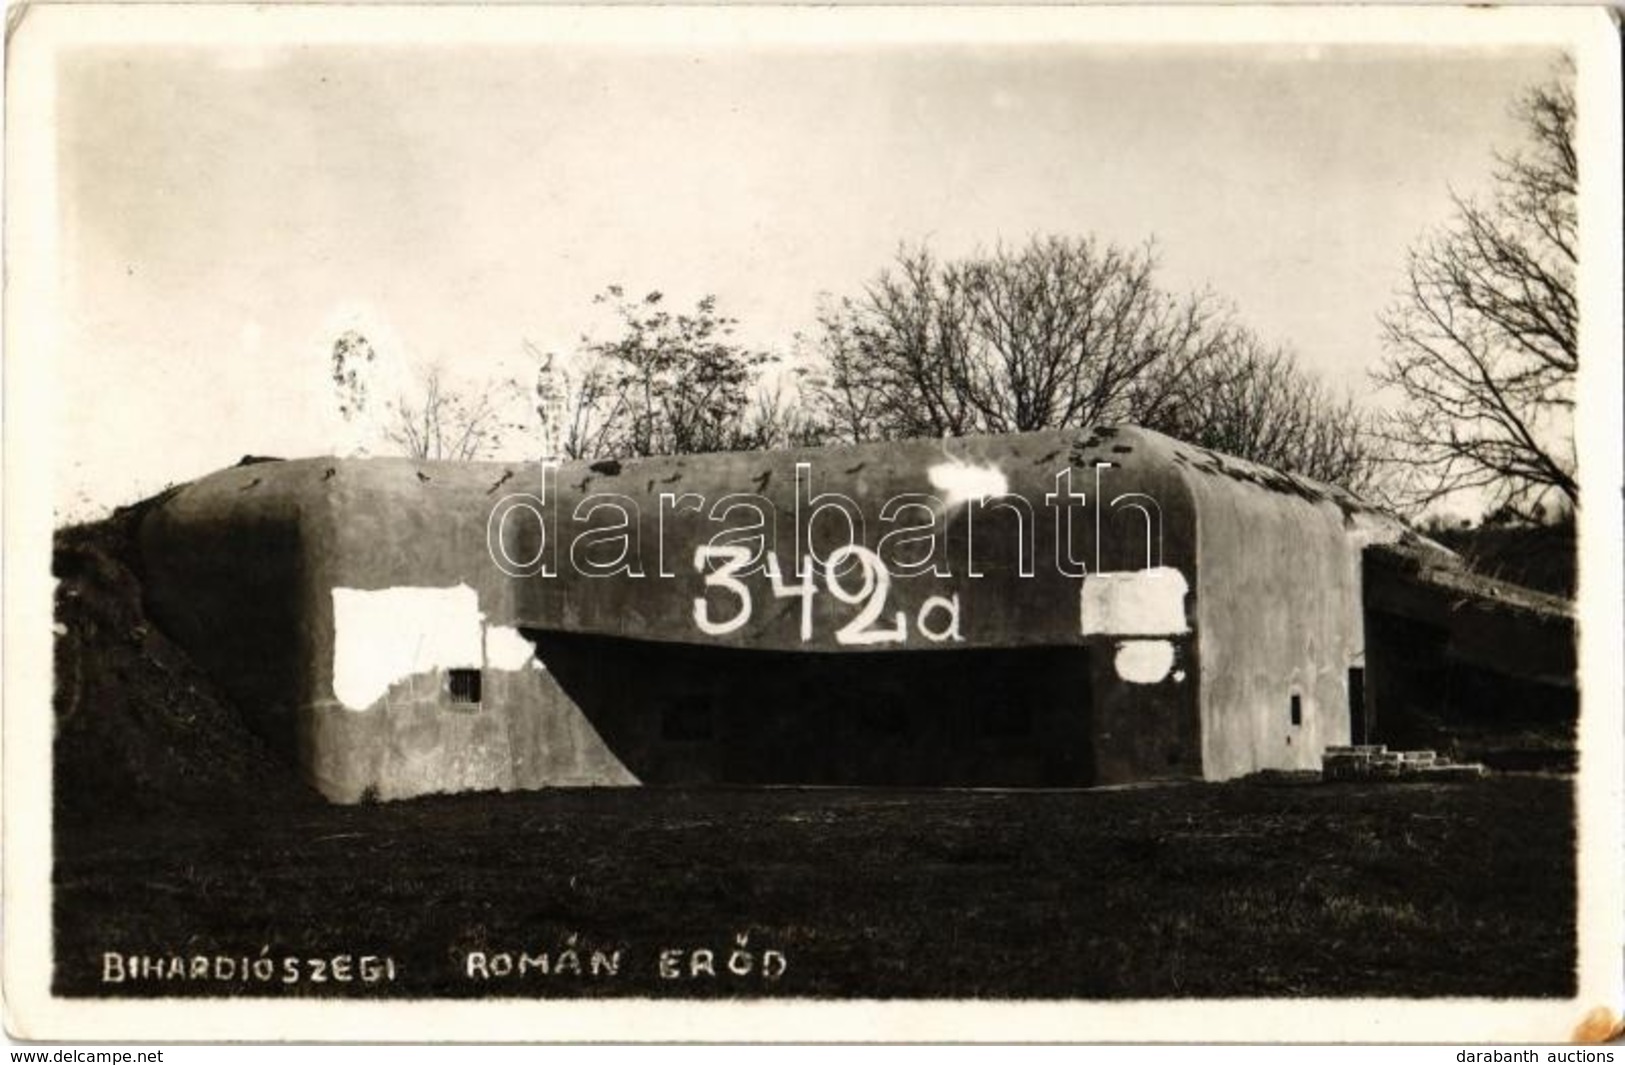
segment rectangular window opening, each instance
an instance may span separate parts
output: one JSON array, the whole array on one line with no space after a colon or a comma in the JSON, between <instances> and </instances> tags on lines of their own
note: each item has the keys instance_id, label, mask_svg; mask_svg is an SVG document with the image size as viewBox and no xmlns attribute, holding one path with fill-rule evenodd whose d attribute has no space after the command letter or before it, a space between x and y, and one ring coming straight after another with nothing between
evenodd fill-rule
<instances>
[{"instance_id":1,"label":"rectangular window opening","mask_svg":"<svg viewBox=\"0 0 1625 1065\"><path fill-rule=\"evenodd\" d=\"M481 703L482 697L481 671L477 669L453 669L448 672L448 681L451 700L454 704L465 705L477 705Z\"/></svg>"},{"instance_id":2,"label":"rectangular window opening","mask_svg":"<svg viewBox=\"0 0 1625 1065\"><path fill-rule=\"evenodd\" d=\"M1290 712L1291 724L1294 726L1301 726L1302 722L1302 707L1301 696L1295 693L1291 695L1290 704Z\"/></svg>"}]
</instances>

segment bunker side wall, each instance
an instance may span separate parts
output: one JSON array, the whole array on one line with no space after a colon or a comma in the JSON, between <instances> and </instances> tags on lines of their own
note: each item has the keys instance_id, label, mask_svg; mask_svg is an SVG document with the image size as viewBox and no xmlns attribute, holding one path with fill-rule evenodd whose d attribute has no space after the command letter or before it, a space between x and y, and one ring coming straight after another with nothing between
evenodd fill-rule
<instances>
[{"instance_id":1,"label":"bunker side wall","mask_svg":"<svg viewBox=\"0 0 1625 1065\"><path fill-rule=\"evenodd\" d=\"M399 798L428 793L630 784L637 782L557 682L540 653L517 628L513 609L514 579L500 572L487 553L486 522L493 500L521 473L491 464L372 462L342 465L329 483L330 520L311 536L310 551L320 559L317 600L312 611L315 696L308 709L312 738L308 771L325 794L339 801Z\"/></svg>"},{"instance_id":2,"label":"bunker side wall","mask_svg":"<svg viewBox=\"0 0 1625 1065\"><path fill-rule=\"evenodd\" d=\"M305 709L314 696L312 663L317 655L307 617L314 597L305 533L326 505L323 496L268 473L268 464L228 469L178 491L147 513L138 532L147 608L153 617L222 687L245 715L245 722L291 765L298 764L309 739Z\"/></svg>"},{"instance_id":3,"label":"bunker side wall","mask_svg":"<svg viewBox=\"0 0 1625 1065\"><path fill-rule=\"evenodd\" d=\"M498 465L370 461L302 460L227 470L189 486L157 509L143 528L143 551L156 616L238 700L249 720L330 800L346 803L440 792L635 783L513 625L512 580L496 569L485 552L485 523L493 484L515 473ZM478 679L453 691L453 671Z\"/></svg>"},{"instance_id":4,"label":"bunker side wall","mask_svg":"<svg viewBox=\"0 0 1625 1065\"><path fill-rule=\"evenodd\" d=\"M1325 746L1350 742L1349 670L1365 668L1359 547L1336 503L1200 470L1187 476L1198 505L1199 573L1197 616L1203 673L1201 692L1204 776L1218 781L1266 769L1317 770Z\"/></svg>"}]
</instances>

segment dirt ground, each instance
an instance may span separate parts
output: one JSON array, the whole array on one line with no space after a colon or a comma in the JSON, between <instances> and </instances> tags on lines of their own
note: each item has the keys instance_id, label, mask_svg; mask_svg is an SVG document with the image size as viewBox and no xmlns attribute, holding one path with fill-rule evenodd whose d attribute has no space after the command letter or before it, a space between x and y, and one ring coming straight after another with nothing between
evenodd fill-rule
<instances>
[{"instance_id":1,"label":"dirt ground","mask_svg":"<svg viewBox=\"0 0 1625 1065\"><path fill-rule=\"evenodd\" d=\"M1068 792L785 790L580 790L446 797L350 808L327 807L263 750L210 682L144 615L126 516L58 535L58 729L55 760L54 985L58 994L140 996L678 996L1099 998L1210 996L1570 996L1576 956L1573 785L1564 775L1499 774L1479 783L1376 785L1261 782Z\"/></svg>"}]
</instances>

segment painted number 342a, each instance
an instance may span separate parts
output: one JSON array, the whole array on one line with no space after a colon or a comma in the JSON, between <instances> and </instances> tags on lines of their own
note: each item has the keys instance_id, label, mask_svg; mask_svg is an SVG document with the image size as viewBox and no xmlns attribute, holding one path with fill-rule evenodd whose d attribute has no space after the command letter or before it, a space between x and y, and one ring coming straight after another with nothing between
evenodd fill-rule
<instances>
[{"instance_id":1,"label":"painted number 342a","mask_svg":"<svg viewBox=\"0 0 1625 1065\"><path fill-rule=\"evenodd\" d=\"M907 611L887 612L892 577L877 554L864 546L847 544L835 550L820 568L811 557L805 558L796 583L787 583L775 552L767 553L763 564L774 599L800 599L800 638L803 643L813 639L814 599L820 592L815 573L822 568L823 591L843 604L858 608L853 616L834 632L836 642L843 645L874 645L906 642L911 632ZM693 618L699 630L709 635L724 636L743 628L753 616L752 588L742 580L754 554L747 546L707 545L696 548L693 566L702 574L706 589L715 589L733 602L730 611L726 602L718 601L718 616L713 614L711 600L702 594L693 600ZM924 601L913 620L913 630L930 642L960 641L958 593L948 596L932 596ZM855 585L840 575L855 563L861 577Z\"/></svg>"}]
</instances>

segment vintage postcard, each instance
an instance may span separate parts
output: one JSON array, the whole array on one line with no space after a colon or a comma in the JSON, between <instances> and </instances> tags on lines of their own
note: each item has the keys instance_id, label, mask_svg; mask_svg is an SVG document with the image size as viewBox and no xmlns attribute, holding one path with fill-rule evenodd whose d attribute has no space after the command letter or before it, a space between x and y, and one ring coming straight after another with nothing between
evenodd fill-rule
<instances>
[{"instance_id":1,"label":"vintage postcard","mask_svg":"<svg viewBox=\"0 0 1625 1065\"><path fill-rule=\"evenodd\" d=\"M8 20L5 183L5 1014L15 1037L57 1040L1558 1041L1606 1039L1621 1022L1620 33L1606 9L43 4L14 7Z\"/></svg>"}]
</instances>

